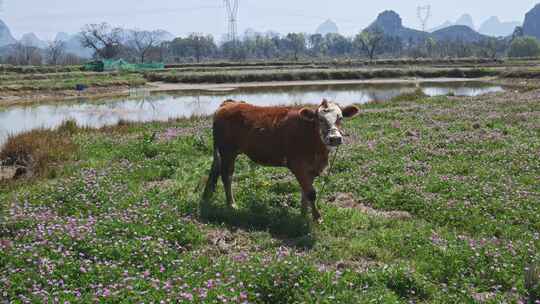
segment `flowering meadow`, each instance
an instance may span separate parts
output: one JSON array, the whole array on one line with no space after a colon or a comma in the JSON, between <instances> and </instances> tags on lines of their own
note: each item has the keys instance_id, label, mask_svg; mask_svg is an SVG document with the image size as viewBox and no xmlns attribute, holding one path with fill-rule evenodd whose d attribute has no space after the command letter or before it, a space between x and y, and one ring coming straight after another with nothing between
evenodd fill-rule
<instances>
[{"instance_id":1,"label":"flowering meadow","mask_svg":"<svg viewBox=\"0 0 540 304\"><path fill-rule=\"evenodd\" d=\"M78 148L68 159L50 164L47 176L0 182L0 303L533 303L539 298L540 232L540 91L530 90L475 97L401 98L392 102L363 104L360 116L344 124L348 135L331 174L316 181L318 190L326 183L326 193L319 194L324 223L315 224L300 215L300 188L286 169L259 167L243 156L237 161L234 185L239 210L227 210L221 185L212 204L199 211L199 198L212 161L211 118L140 124L124 123L100 130L76 129L68 135Z\"/></svg>"}]
</instances>

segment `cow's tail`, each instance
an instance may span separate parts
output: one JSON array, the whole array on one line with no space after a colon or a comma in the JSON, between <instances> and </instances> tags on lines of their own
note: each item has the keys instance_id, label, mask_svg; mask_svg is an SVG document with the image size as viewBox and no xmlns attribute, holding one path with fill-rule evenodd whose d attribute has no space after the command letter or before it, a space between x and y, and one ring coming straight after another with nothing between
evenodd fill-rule
<instances>
[{"instance_id":1,"label":"cow's tail","mask_svg":"<svg viewBox=\"0 0 540 304\"><path fill-rule=\"evenodd\" d=\"M213 146L214 150L213 155L213 161L208 178L201 200L201 213L205 206L209 204L213 194L215 191L218 180L221 174L221 157L216 141L216 132L214 127L214 137L213 142L214 142Z\"/></svg>"}]
</instances>

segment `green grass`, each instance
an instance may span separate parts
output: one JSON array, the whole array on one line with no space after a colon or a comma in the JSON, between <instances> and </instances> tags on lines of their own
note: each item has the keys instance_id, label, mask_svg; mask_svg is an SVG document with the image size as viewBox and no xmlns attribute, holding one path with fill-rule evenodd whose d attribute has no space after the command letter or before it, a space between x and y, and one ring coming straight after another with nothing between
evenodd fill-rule
<instances>
[{"instance_id":1,"label":"green grass","mask_svg":"<svg viewBox=\"0 0 540 304\"><path fill-rule=\"evenodd\" d=\"M211 161L211 136L209 119L180 120L167 123L127 124L97 131L83 130L73 133L73 140L79 147L73 159L57 171L56 178L5 183L0 187L0 300L24 301L129 302L204 302L307 303L474 303L485 297L488 303L515 303L538 294L538 280L526 268L539 263L540 235L540 101L521 95L502 95L474 98L428 98L413 95L392 102L363 105L360 117L346 123L349 145L342 149L321 201L324 223L315 225L300 215L298 186L285 169L260 167L242 156L237 162L234 184L239 211L226 210L221 186L205 220L198 217L198 201ZM355 200L381 211L398 210L410 213L411 219L386 218L346 208L329 198L339 193L351 193Z\"/></svg>"},{"instance_id":2,"label":"green grass","mask_svg":"<svg viewBox=\"0 0 540 304\"><path fill-rule=\"evenodd\" d=\"M141 74L133 73L100 73L74 72L72 73L34 74L23 74L0 76L0 93L4 92L33 91L37 92L42 91L74 90L77 84L82 84L89 88L98 88L120 86L137 86L144 85L146 82Z\"/></svg>"},{"instance_id":3,"label":"green grass","mask_svg":"<svg viewBox=\"0 0 540 304\"><path fill-rule=\"evenodd\" d=\"M373 65L387 65L391 66L404 65L459 65L463 66L490 65L500 65L510 61L507 59L474 58L452 58L446 59L415 58L417 59L408 58L386 59L366 60L351 58L328 58L326 57L307 60L303 59L298 61L268 60L241 62L230 62L225 61L193 63L167 64L165 68L217 68L221 67L226 68L235 68L239 67L246 68L266 67L273 66L290 67L294 66L298 67L314 65L322 67L333 67L337 66L346 67L353 67ZM538 58L531 58L529 59L512 59L513 63L530 63Z\"/></svg>"}]
</instances>

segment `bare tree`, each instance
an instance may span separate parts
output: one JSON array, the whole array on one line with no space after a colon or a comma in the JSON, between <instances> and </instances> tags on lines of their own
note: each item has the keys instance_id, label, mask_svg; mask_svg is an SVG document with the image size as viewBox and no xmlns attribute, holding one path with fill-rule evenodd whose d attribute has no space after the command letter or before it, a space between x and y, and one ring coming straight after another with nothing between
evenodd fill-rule
<instances>
[{"instance_id":1,"label":"bare tree","mask_svg":"<svg viewBox=\"0 0 540 304\"><path fill-rule=\"evenodd\" d=\"M356 36L355 40L355 44L360 45L360 48L366 52L370 60L373 61L377 50L379 47L384 37L383 33L380 29L376 28L374 29L366 30Z\"/></svg>"},{"instance_id":2,"label":"bare tree","mask_svg":"<svg viewBox=\"0 0 540 304\"><path fill-rule=\"evenodd\" d=\"M196 59L197 62L200 62L202 57L205 57L211 54L214 50L215 45L212 36L206 36L202 34L192 33L186 40L192 54Z\"/></svg>"},{"instance_id":3,"label":"bare tree","mask_svg":"<svg viewBox=\"0 0 540 304\"><path fill-rule=\"evenodd\" d=\"M74 54L70 53L66 53L62 58L60 62L60 64L65 65L80 65L80 64L85 61L80 57Z\"/></svg>"},{"instance_id":4,"label":"bare tree","mask_svg":"<svg viewBox=\"0 0 540 304\"><path fill-rule=\"evenodd\" d=\"M100 24L88 24L83 27L80 33L80 37L81 43L84 47L93 49L98 57L106 59L116 58L120 53L122 49L122 43L124 36L124 29L117 27L112 27L106 23L102 23Z\"/></svg>"},{"instance_id":5,"label":"bare tree","mask_svg":"<svg viewBox=\"0 0 540 304\"><path fill-rule=\"evenodd\" d=\"M200 62L201 56L202 58L204 44L203 41L204 37L200 34L192 33L188 39L191 44L191 46L192 50L197 62Z\"/></svg>"},{"instance_id":6,"label":"bare tree","mask_svg":"<svg viewBox=\"0 0 540 304\"><path fill-rule=\"evenodd\" d=\"M64 56L66 47L65 42L60 40L55 40L51 42L50 41L46 50L45 49L48 64L55 65L59 64L61 58Z\"/></svg>"},{"instance_id":7,"label":"bare tree","mask_svg":"<svg viewBox=\"0 0 540 304\"><path fill-rule=\"evenodd\" d=\"M170 54L171 42L167 41L163 41L165 42L161 42L158 49L159 55L158 57L160 62L164 62L167 61Z\"/></svg>"},{"instance_id":8,"label":"bare tree","mask_svg":"<svg viewBox=\"0 0 540 304\"><path fill-rule=\"evenodd\" d=\"M430 58L434 58L434 56L435 50L437 46L437 42L434 38L430 37L425 40L425 46L427 54Z\"/></svg>"},{"instance_id":9,"label":"bare tree","mask_svg":"<svg viewBox=\"0 0 540 304\"><path fill-rule=\"evenodd\" d=\"M42 58L39 49L35 47L31 46L27 46L19 42L11 46L9 51L8 62L15 65L40 65L42 62Z\"/></svg>"},{"instance_id":10,"label":"bare tree","mask_svg":"<svg viewBox=\"0 0 540 304\"><path fill-rule=\"evenodd\" d=\"M129 32L128 44L135 52L141 63L144 63L148 53L154 48L160 45L164 36L164 31L157 30L155 31L145 31L136 29Z\"/></svg>"}]
</instances>

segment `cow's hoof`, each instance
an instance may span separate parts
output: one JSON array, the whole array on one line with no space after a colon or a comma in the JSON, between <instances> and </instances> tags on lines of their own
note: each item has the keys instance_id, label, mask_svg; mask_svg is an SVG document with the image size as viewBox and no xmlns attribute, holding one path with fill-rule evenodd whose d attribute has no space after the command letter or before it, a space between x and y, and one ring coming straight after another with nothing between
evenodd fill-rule
<instances>
[{"instance_id":1,"label":"cow's hoof","mask_svg":"<svg viewBox=\"0 0 540 304\"><path fill-rule=\"evenodd\" d=\"M233 210L238 210L239 208L237 204L232 204L228 206L230 207L229 208Z\"/></svg>"}]
</instances>

